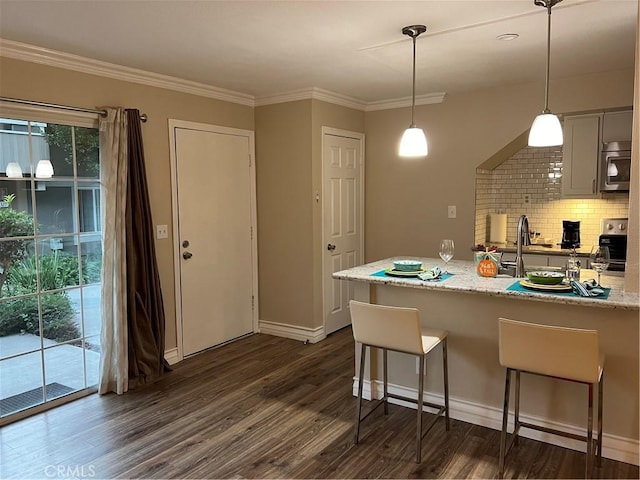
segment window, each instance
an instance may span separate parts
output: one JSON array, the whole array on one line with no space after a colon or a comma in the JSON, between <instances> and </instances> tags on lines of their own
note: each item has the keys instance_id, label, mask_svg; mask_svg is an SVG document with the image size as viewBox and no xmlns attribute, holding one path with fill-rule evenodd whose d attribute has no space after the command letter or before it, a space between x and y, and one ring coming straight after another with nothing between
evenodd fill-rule
<instances>
[{"instance_id":1,"label":"window","mask_svg":"<svg viewBox=\"0 0 640 480\"><path fill-rule=\"evenodd\" d=\"M102 265L99 137L96 118L82 122L31 121L23 118L0 118L0 377L0 425L10 416L23 415L33 407L41 408L49 402L75 392L91 392L98 381L100 342L100 282ZM36 178L36 167L40 160L50 160L54 172L52 178Z\"/></svg>"}]
</instances>

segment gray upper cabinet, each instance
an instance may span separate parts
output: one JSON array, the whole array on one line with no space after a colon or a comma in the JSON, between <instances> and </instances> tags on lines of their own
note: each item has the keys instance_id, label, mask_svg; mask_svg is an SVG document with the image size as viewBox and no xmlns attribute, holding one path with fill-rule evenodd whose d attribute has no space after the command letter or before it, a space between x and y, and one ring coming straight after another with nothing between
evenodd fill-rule
<instances>
[{"instance_id":1,"label":"gray upper cabinet","mask_svg":"<svg viewBox=\"0 0 640 480\"><path fill-rule=\"evenodd\" d=\"M585 115L569 116L564 118L563 172L562 177L562 196L568 198L589 198L598 196L597 188L598 161L600 153L600 131L603 114L589 114Z\"/></svg>"},{"instance_id":2,"label":"gray upper cabinet","mask_svg":"<svg viewBox=\"0 0 640 480\"><path fill-rule=\"evenodd\" d=\"M611 112L606 112L604 115L602 130L602 142L604 143L624 141L632 141L632 131L633 113L630 109L629 111Z\"/></svg>"}]
</instances>

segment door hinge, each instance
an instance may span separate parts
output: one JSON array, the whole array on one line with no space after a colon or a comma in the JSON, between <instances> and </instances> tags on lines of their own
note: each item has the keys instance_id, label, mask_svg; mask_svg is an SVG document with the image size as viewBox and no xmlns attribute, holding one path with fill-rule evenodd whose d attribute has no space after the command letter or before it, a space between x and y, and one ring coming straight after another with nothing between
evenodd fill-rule
<instances>
[{"instance_id":1,"label":"door hinge","mask_svg":"<svg viewBox=\"0 0 640 480\"><path fill-rule=\"evenodd\" d=\"M251 300L252 311L255 310L255 299L254 295L252 295Z\"/></svg>"},{"instance_id":2,"label":"door hinge","mask_svg":"<svg viewBox=\"0 0 640 480\"><path fill-rule=\"evenodd\" d=\"M249 166L250 168L252 164L252 160L251 155L248 155L249 159Z\"/></svg>"},{"instance_id":3,"label":"door hinge","mask_svg":"<svg viewBox=\"0 0 640 480\"><path fill-rule=\"evenodd\" d=\"M251 225L250 230L250 239L253 240L253 228Z\"/></svg>"}]
</instances>

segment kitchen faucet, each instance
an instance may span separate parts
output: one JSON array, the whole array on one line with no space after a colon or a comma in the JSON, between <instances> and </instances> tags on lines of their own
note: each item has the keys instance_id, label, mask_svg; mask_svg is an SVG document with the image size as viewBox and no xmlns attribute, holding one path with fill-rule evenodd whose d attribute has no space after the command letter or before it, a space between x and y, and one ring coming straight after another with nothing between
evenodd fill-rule
<instances>
[{"instance_id":1,"label":"kitchen faucet","mask_svg":"<svg viewBox=\"0 0 640 480\"><path fill-rule=\"evenodd\" d=\"M517 231L517 244L515 277L520 278L525 277L525 271L522 250L523 245L526 246L531 245L529 233L529 223L526 215L521 215L518 222Z\"/></svg>"}]
</instances>

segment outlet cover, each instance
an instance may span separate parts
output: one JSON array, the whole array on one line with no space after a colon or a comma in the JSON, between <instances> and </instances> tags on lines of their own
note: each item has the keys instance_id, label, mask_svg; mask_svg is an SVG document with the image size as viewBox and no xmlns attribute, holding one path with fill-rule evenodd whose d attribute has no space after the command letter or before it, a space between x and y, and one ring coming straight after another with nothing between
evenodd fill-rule
<instances>
[{"instance_id":1,"label":"outlet cover","mask_svg":"<svg viewBox=\"0 0 640 480\"><path fill-rule=\"evenodd\" d=\"M168 226L166 225L157 225L156 228L156 238L159 239L164 239L168 238Z\"/></svg>"},{"instance_id":2,"label":"outlet cover","mask_svg":"<svg viewBox=\"0 0 640 480\"><path fill-rule=\"evenodd\" d=\"M455 205L450 205L447 210L448 216L448 218L452 219L451 218L455 219L457 216L457 209Z\"/></svg>"},{"instance_id":3,"label":"outlet cover","mask_svg":"<svg viewBox=\"0 0 640 480\"><path fill-rule=\"evenodd\" d=\"M529 194L525 194L524 197L524 204L530 204L531 202L531 195Z\"/></svg>"}]
</instances>

